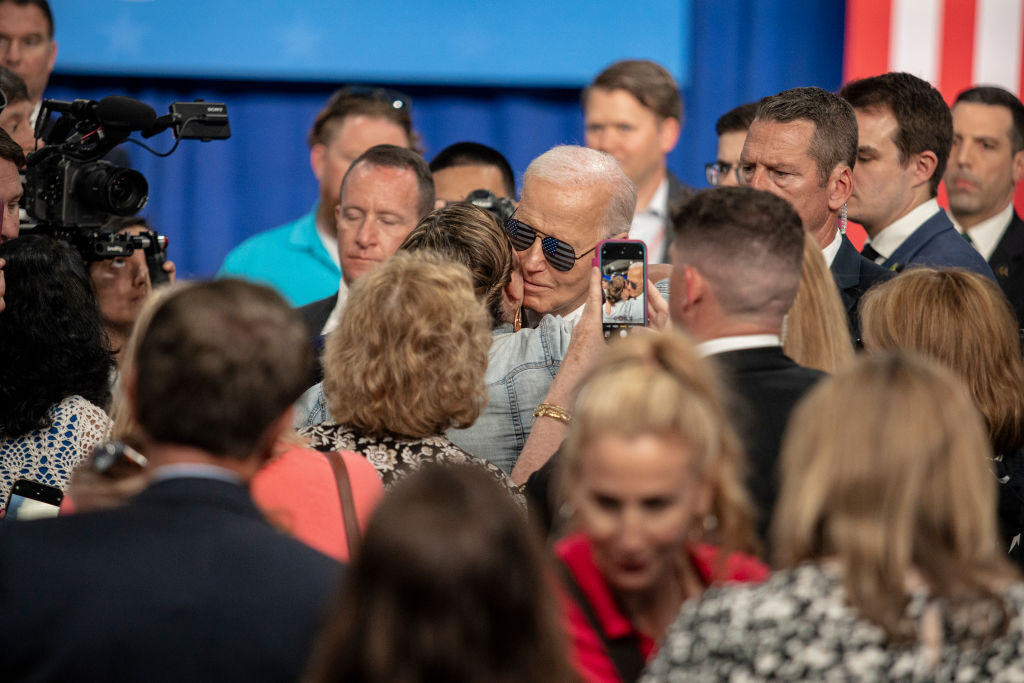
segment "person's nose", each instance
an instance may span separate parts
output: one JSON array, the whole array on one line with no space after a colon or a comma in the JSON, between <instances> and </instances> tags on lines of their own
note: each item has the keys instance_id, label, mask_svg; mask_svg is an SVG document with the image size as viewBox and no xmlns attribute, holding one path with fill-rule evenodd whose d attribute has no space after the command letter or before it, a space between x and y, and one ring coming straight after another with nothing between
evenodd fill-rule
<instances>
[{"instance_id":1,"label":"person's nose","mask_svg":"<svg viewBox=\"0 0 1024 683\"><path fill-rule=\"evenodd\" d=\"M523 273L534 273L543 270L548 265L544 256L540 237L538 236L527 250L519 252Z\"/></svg>"},{"instance_id":2,"label":"person's nose","mask_svg":"<svg viewBox=\"0 0 1024 683\"><path fill-rule=\"evenodd\" d=\"M957 167L968 167L971 165L972 157L972 153L971 146L963 142L953 145L951 156Z\"/></svg>"},{"instance_id":3,"label":"person's nose","mask_svg":"<svg viewBox=\"0 0 1024 683\"><path fill-rule=\"evenodd\" d=\"M645 543L645 521L640 510L636 507L628 506L620 513L619 522L618 545L621 552L629 554L641 551Z\"/></svg>"},{"instance_id":4,"label":"person's nose","mask_svg":"<svg viewBox=\"0 0 1024 683\"><path fill-rule=\"evenodd\" d=\"M379 231L372 218L366 217L362 221L357 230L356 235L356 243L359 248L369 248L376 245L379 237Z\"/></svg>"},{"instance_id":5,"label":"person's nose","mask_svg":"<svg viewBox=\"0 0 1024 683\"><path fill-rule=\"evenodd\" d=\"M749 177L748 186L758 190L770 191L771 187L766 170L762 168L755 168L753 172Z\"/></svg>"}]
</instances>

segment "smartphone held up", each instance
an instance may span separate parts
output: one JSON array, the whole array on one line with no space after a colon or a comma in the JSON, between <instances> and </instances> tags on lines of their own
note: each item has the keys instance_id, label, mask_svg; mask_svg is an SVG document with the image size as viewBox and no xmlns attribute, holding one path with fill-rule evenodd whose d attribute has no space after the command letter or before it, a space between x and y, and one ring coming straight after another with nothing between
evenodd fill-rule
<instances>
[{"instance_id":1,"label":"smartphone held up","mask_svg":"<svg viewBox=\"0 0 1024 683\"><path fill-rule=\"evenodd\" d=\"M647 325L647 271L646 246L642 240L607 240L599 243L593 265L600 267L602 286L602 323L604 338L626 336L631 328Z\"/></svg>"}]
</instances>

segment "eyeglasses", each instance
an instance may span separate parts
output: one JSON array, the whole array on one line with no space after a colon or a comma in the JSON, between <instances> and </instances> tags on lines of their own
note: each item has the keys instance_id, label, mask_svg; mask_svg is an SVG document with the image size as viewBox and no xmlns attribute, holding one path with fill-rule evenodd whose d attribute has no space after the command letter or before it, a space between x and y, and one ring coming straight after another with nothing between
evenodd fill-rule
<instances>
[{"instance_id":1,"label":"eyeglasses","mask_svg":"<svg viewBox=\"0 0 1024 683\"><path fill-rule=\"evenodd\" d=\"M713 186L719 186L724 179L731 173L735 171L736 181L742 183L740 176L740 164L735 165L721 162L714 162L705 164L706 181Z\"/></svg>"},{"instance_id":2,"label":"eyeglasses","mask_svg":"<svg viewBox=\"0 0 1024 683\"><path fill-rule=\"evenodd\" d=\"M631 289L636 289L640 287L640 284L636 282L631 281L627 281L626 286Z\"/></svg>"},{"instance_id":3,"label":"eyeglasses","mask_svg":"<svg viewBox=\"0 0 1024 683\"><path fill-rule=\"evenodd\" d=\"M596 245L577 257L573 247L566 242L550 236L541 236L541 246L545 259L557 270L564 272L572 269L576 262L594 251ZM524 251L530 248L540 233L532 227L520 221L514 217L509 217L505 223L505 229L516 251Z\"/></svg>"}]
</instances>

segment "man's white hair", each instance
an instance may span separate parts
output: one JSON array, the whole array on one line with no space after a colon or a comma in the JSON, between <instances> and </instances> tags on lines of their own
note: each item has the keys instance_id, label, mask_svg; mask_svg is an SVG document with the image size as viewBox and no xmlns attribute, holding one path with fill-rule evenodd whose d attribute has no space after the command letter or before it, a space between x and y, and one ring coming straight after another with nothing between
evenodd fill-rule
<instances>
[{"instance_id":1,"label":"man's white hair","mask_svg":"<svg viewBox=\"0 0 1024 683\"><path fill-rule=\"evenodd\" d=\"M554 147L532 161L524 174L524 184L532 178L539 179L571 189L583 189L603 185L607 187L610 193L600 237L606 239L630 230L636 206L637 196L635 187L616 160L607 153L579 146L563 145Z\"/></svg>"}]
</instances>

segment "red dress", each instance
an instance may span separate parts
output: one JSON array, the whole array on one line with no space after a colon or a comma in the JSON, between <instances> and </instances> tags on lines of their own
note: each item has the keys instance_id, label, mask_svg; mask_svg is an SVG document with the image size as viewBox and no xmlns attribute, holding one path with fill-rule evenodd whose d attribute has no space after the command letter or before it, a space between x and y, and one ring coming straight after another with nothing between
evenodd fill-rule
<instances>
[{"instance_id":1,"label":"red dress","mask_svg":"<svg viewBox=\"0 0 1024 683\"><path fill-rule=\"evenodd\" d=\"M655 653L656 643L651 636L637 630L619 608L611 591L593 560L591 545L585 534L575 534L555 544L555 553L572 574L591 607L607 638L612 639L634 637L645 662ZM574 600L564 595L563 605L573 652L573 664L580 676L590 683L622 683L617 670L605 647L603 640L593 629L589 620ZM754 557L734 553L727 558L720 582L758 582L764 580L770 573L768 568ZM715 546L694 544L687 549L704 585L712 584L719 551Z\"/></svg>"}]
</instances>

